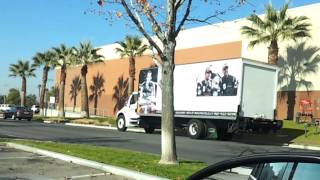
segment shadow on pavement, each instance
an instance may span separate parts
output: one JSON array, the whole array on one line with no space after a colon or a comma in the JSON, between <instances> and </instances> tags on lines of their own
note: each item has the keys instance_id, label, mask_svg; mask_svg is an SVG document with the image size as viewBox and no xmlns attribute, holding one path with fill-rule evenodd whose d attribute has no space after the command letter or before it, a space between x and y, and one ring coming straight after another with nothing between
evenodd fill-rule
<instances>
[{"instance_id":1,"label":"shadow on pavement","mask_svg":"<svg viewBox=\"0 0 320 180\"><path fill-rule=\"evenodd\" d=\"M300 136L301 136L305 134L304 130L296 129L284 128L279 131L275 133L271 132L267 134L257 133L242 133L234 136L233 141L238 142L255 145L281 145L293 143L293 140Z\"/></svg>"}]
</instances>

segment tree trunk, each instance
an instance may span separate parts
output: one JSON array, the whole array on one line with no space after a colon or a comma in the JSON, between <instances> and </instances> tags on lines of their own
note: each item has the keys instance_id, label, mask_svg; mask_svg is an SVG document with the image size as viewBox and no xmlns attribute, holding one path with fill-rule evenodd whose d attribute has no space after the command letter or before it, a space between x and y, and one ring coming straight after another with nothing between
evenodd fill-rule
<instances>
[{"instance_id":1,"label":"tree trunk","mask_svg":"<svg viewBox=\"0 0 320 180\"><path fill-rule=\"evenodd\" d=\"M288 92L288 96L287 105L288 105L287 112L287 119L290 120L294 120L294 112L295 102L296 96L296 92L294 91L289 90Z\"/></svg>"},{"instance_id":2,"label":"tree trunk","mask_svg":"<svg viewBox=\"0 0 320 180\"><path fill-rule=\"evenodd\" d=\"M94 96L94 115L97 115L97 111L98 97L98 92L96 92L96 96Z\"/></svg>"},{"instance_id":3,"label":"tree trunk","mask_svg":"<svg viewBox=\"0 0 320 180\"><path fill-rule=\"evenodd\" d=\"M278 61L278 52L279 50L278 45L276 40L272 40L269 47L268 48L268 63L271 64L276 65Z\"/></svg>"},{"instance_id":4,"label":"tree trunk","mask_svg":"<svg viewBox=\"0 0 320 180\"><path fill-rule=\"evenodd\" d=\"M81 105L81 116L87 118L89 118L89 113L88 96L88 92L87 88L86 75L88 71L88 69L87 65L83 65L81 69L81 100L82 98Z\"/></svg>"},{"instance_id":5,"label":"tree trunk","mask_svg":"<svg viewBox=\"0 0 320 180\"><path fill-rule=\"evenodd\" d=\"M129 60L129 81L128 94L128 98L131 95L134 90L134 86L135 74L135 61L134 57L130 57Z\"/></svg>"},{"instance_id":6,"label":"tree trunk","mask_svg":"<svg viewBox=\"0 0 320 180\"><path fill-rule=\"evenodd\" d=\"M73 103L73 112L75 112L76 102L77 98L76 100L77 96L77 92L74 92L73 98L74 96Z\"/></svg>"},{"instance_id":7,"label":"tree trunk","mask_svg":"<svg viewBox=\"0 0 320 180\"><path fill-rule=\"evenodd\" d=\"M160 164L176 164L178 163L177 159L176 148L175 136L174 125L174 98L173 93L174 75L173 77L174 69L174 50L175 44L171 45L167 45L164 51L164 55L167 59L164 61L162 69L162 78L161 82L162 88L162 109L161 132L161 157Z\"/></svg>"},{"instance_id":8,"label":"tree trunk","mask_svg":"<svg viewBox=\"0 0 320 180\"><path fill-rule=\"evenodd\" d=\"M26 77L22 77L22 88L21 89L22 93L21 102L21 106L23 106L23 108L26 104Z\"/></svg>"},{"instance_id":9,"label":"tree trunk","mask_svg":"<svg viewBox=\"0 0 320 180\"><path fill-rule=\"evenodd\" d=\"M46 65L43 69L42 83L40 93L40 103L39 101L40 105L39 103L40 107L39 105L40 109L40 115L43 116L44 116L44 110L45 92L46 86L48 75L49 69L51 69L47 66Z\"/></svg>"},{"instance_id":10,"label":"tree trunk","mask_svg":"<svg viewBox=\"0 0 320 180\"><path fill-rule=\"evenodd\" d=\"M60 76L60 82L59 99L59 117L63 117L64 119L65 115L64 106L64 101L65 87L66 73L66 65L62 65L61 67Z\"/></svg>"}]
</instances>

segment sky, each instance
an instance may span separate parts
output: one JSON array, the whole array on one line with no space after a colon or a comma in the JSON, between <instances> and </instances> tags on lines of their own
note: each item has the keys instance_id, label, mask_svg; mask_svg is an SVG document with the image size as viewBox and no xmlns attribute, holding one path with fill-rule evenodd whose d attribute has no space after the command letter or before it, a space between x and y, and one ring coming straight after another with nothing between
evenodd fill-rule
<instances>
[{"instance_id":1,"label":"sky","mask_svg":"<svg viewBox=\"0 0 320 180\"><path fill-rule=\"evenodd\" d=\"M126 35L141 35L130 26L126 26L126 21L120 20L112 23L106 20L104 16L93 13L90 10L94 9L98 11L102 9L96 5L96 0L0 0L0 1L0 94L6 94L10 88L15 88L20 89L21 85L20 78L9 77L9 65L15 63L19 60L31 60L35 53L44 51L64 43L69 46L78 46L80 42L89 41L96 47L112 43L123 40ZM223 20L231 20L245 17L249 15L254 11L261 15L264 11L264 6L270 0L248 0L247 3L222 17L222 19L215 19L214 22L220 22ZM38 94L38 84L41 84L42 69L36 70L36 77L28 79L27 86L27 94ZM198 16L204 15L204 13L210 11L213 6L201 6L200 3L204 0L194 0L194 4L193 13ZM295 7L320 2L320 0L291 0L290 7ZM54 85L54 71L50 71L47 88ZM286 1L282 0L273 0L272 3L277 8L281 7ZM205 24L189 24L186 28L204 25ZM228 0L229 4L235 2L235 0ZM223 6L218 6L218 8L223 8ZM222 3L227 1L221 0Z\"/></svg>"}]
</instances>

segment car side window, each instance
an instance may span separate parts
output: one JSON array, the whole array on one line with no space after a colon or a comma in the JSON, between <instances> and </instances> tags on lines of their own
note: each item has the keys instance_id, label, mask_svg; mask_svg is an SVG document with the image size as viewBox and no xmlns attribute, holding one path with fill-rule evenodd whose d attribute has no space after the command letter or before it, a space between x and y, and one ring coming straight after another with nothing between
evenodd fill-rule
<instances>
[{"instance_id":1,"label":"car side window","mask_svg":"<svg viewBox=\"0 0 320 180\"><path fill-rule=\"evenodd\" d=\"M288 163L266 163L261 165L260 165L256 168L258 168L255 173L254 175L252 174L251 173L251 177L253 176L253 178L251 179L264 180L284 180L282 179L287 167Z\"/></svg>"},{"instance_id":2,"label":"car side window","mask_svg":"<svg viewBox=\"0 0 320 180\"><path fill-rule=\"evenodd\" d=\"M130 101L130 104L135 104L137 102L138 96L139 95L134 94L136 95L133 95Z\"/></svg>"},{"instance_id":3,"label":"car side window","mask_svg":"<svg viewBox=\"0 0 320 180\"><path fill-rule=\"evenodd\" d=\"M299 163L297 166L293 175L292 180L298 180L302 179L311 180L319 180L320 176L320 166L319 164L309 163Z\"/></svg>"}]
</instances>

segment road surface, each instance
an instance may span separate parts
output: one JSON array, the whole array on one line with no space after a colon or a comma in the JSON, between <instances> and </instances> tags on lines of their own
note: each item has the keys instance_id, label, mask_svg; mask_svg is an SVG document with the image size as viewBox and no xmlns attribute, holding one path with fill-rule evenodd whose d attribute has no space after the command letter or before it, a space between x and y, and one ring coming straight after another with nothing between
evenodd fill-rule
<instances>
[{"instance_id":1,"label":"road surface","mask_svg":"<svg viewBox=\"0 0 320 180\"><path fill-rule=\"evenodd\" d=\"M161 137L159 133L153 134L148 134L133 132L119 132L115 130L98 129L94 128L68 126L61 124L48 124L32 121L4 120L0 119L0 137L6 138L18 138L40 140L47 140L65 143L75 143L95 145L110 147L114 147L127 149L156 154L160 154L161 148ZM209 140L196 140L183 136L176 136L177 151L179 159L192 160L205 162L211 164L223 160L238 156L256 153L287 151L294 151L294 149L290 149L285 147L268 145L255 145L250 143Z\"/></svg>"}]
</instances>

